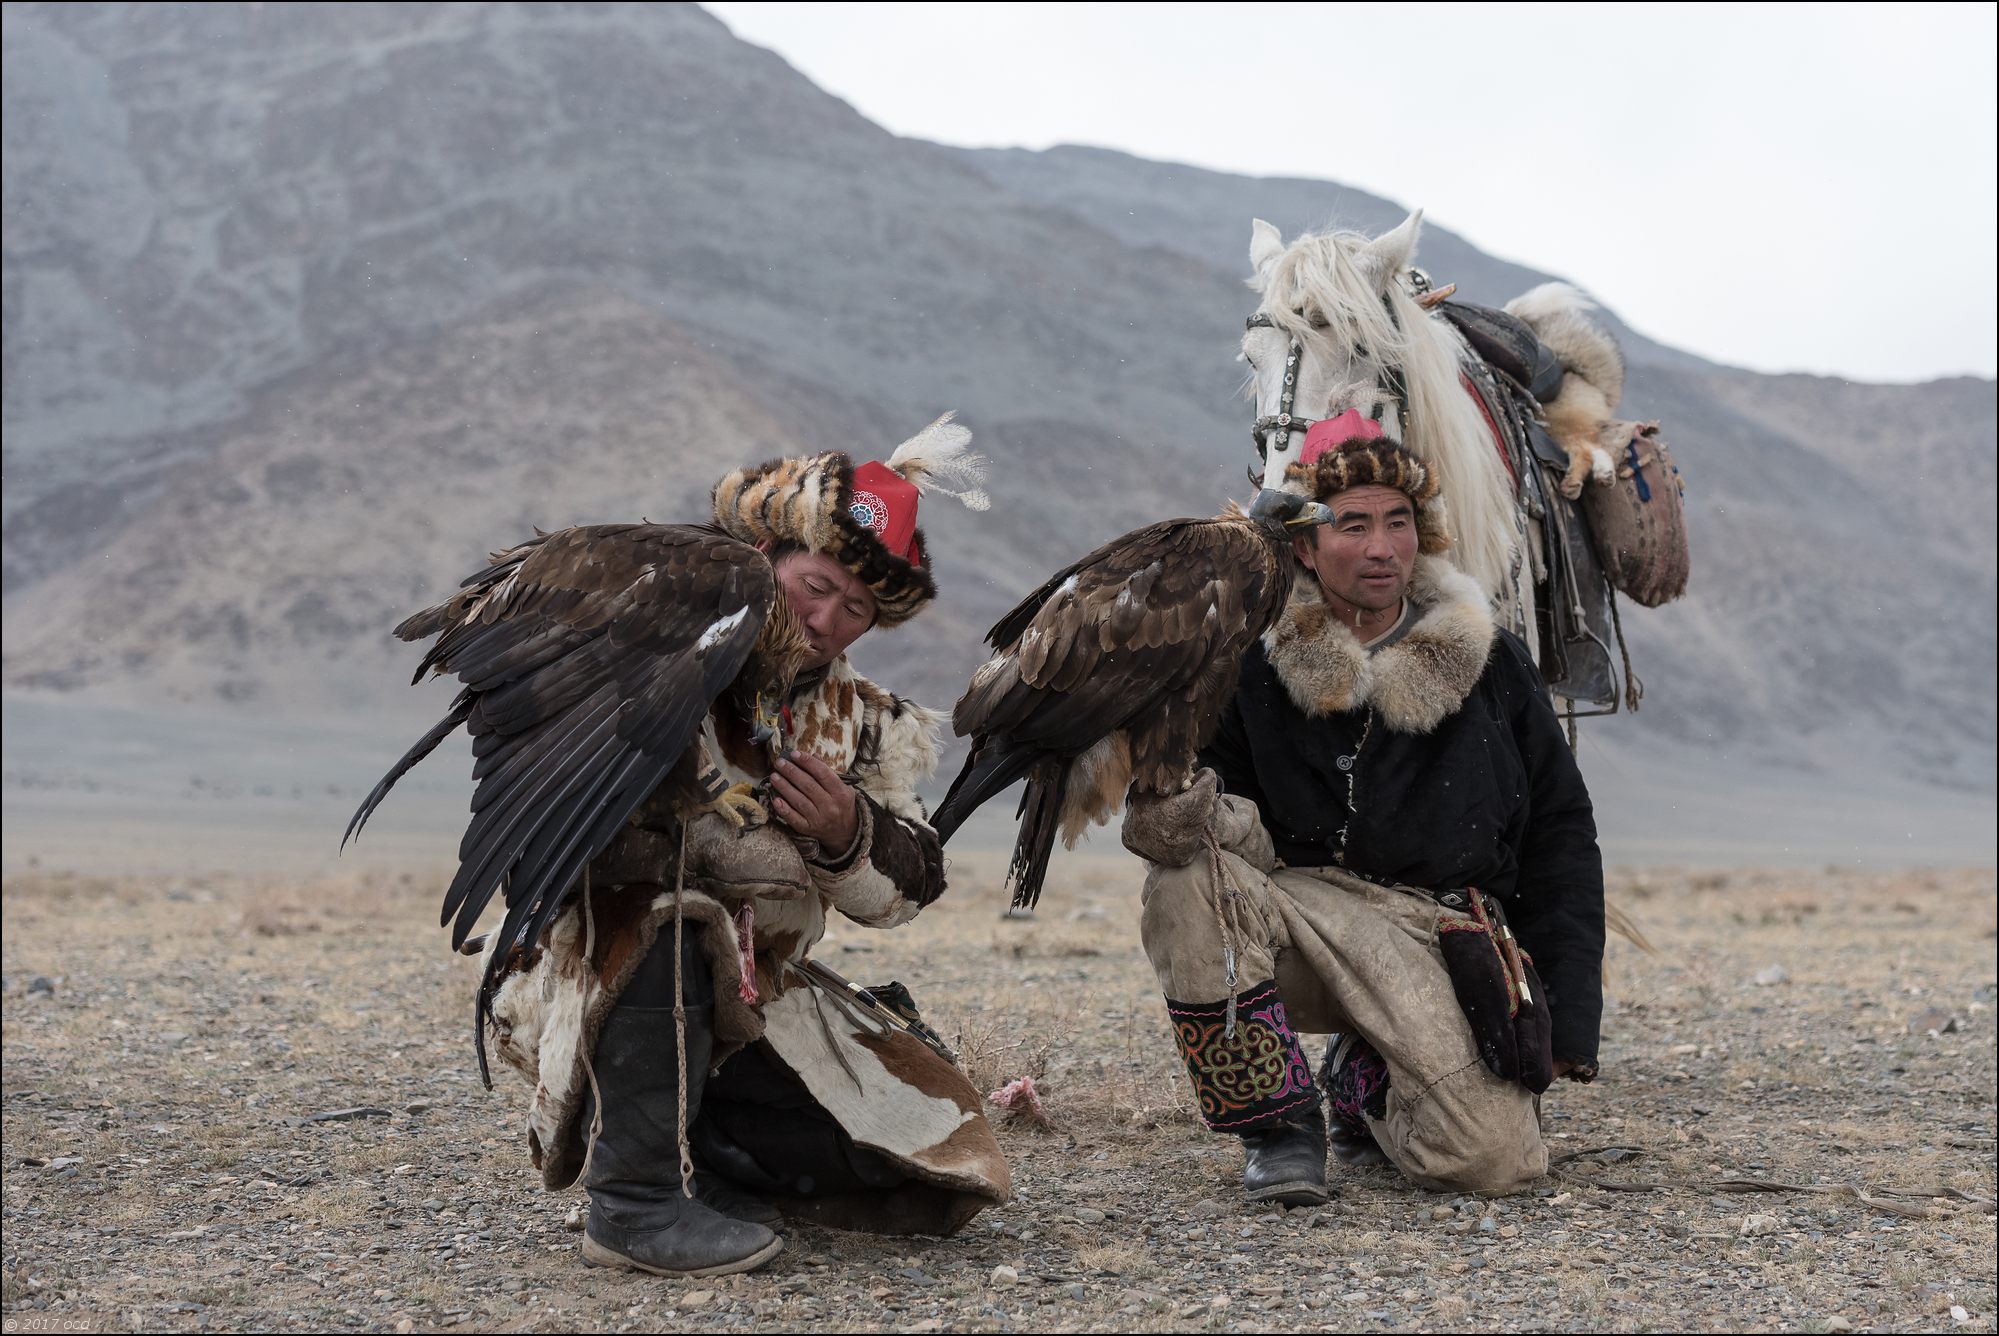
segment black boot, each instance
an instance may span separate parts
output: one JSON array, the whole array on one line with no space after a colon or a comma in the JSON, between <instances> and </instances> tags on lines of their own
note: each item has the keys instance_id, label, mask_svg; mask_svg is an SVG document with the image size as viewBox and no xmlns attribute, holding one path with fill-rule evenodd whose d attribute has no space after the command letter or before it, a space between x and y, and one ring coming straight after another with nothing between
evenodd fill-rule
<instances>
[{"instance_id":1,"label":"black boot","mask_svg":"<svg viewBox=\"0 0 1999 1336\"><path fill-rule=\"evenodd\" d=\"M732 1219L765 1226L774 1226L783 1219L782 1212L774 1205L715 1172L712 1168L700 1164L697 1168L695 1183L697 1200L717 1212Z\"/></svg>"},{"instance_id":2,"label":"black boot","mask_svg":"<svg viewBox=\"0 0 1999 1336\"><path fill-rule=\"evenodd\" d=\"M1327 1128L1320 1105L1314 1100L1307 1109L1274 1126L1241 1135L1247 1152L1243 1180L1247 1198L1253 1202L1271 1202L1296 1207L1319 1205L1331 1198L1326 1185Z\"/></svg>"},{"instance_id":3,"label":"black boot","mask_svg":"<svg viewBox=\"0 0 1999 1336\"><path fill-rule=\"evenodd\" d=\"M602 1108L602 1124L588 1158L584 1180L591 1202L582 1254L588 1264L677 1276L706 1276L749 1271L778 1254L783 1241L762 1224L732 1218L683 1193L678 1136L678 1070L673 1013L673 944L670 929L664 932L602 1027L594 1057L594 1070ZM690 1125L698 1112L713 1045L711 974L691 935L681 949L682 996L686 999L686 1109ZM594 1110L587 1102L584 1112L587 1128Z\"/></svg>"}]
</instances>

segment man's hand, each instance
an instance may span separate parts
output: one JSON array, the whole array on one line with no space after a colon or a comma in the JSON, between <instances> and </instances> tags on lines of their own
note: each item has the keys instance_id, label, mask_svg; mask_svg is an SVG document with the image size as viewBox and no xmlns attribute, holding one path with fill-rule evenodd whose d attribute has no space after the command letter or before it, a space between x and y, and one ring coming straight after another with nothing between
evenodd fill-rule
<instances>
[{"instance_id":1,"label":"man's hand","mask_svg":"<svg viewBox=\"0 0 1999 1336\"><path fill-rule=\"evenodd\" d=\"M810 753L792 750L781 756L772 773L773 811L792 833L816 840L829 858L848 851L855 837L858 820L856 791L823 761Z\"/></svg>"}]
</instances>

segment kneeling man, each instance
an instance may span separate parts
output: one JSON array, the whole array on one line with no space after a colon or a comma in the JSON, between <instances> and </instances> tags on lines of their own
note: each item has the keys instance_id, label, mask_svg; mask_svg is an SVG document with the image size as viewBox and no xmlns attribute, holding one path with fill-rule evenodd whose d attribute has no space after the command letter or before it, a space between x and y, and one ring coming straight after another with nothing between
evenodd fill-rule
<instances>
[{"instance_id":1,"label":"kneeling man","mask_svg":"<svg viewBox=\"0 0 1999 1336\"><path fill-rule=\"evenodd\" d=\"M1534 663L1519 638L1498 628L1479 588L1438 554L1448 547L1434 471L1386 438L1329 440L1318 423L1288 481L1334 509L1336 520L1295 541L1301 572L1279 623L1246 655L1239 687L1194 786L1179 796L1134 804L1123 829L1127 847L1151 862L1141 924L1205 1125L1244 1140L1249 1198L1301 1206L1326 1200L1327 1104L1334 1150L1347 1162L1389 1161L1426 1188L1489 1192L1516 1190L1548 1168L1538 1122L1539 1094L1558 1076L1586 1082L1596 1075L1604 926L1602 872L1590 800ZM1316 1084L1296 1033L1333 1034Z\"/></svg>"}]
</instances>

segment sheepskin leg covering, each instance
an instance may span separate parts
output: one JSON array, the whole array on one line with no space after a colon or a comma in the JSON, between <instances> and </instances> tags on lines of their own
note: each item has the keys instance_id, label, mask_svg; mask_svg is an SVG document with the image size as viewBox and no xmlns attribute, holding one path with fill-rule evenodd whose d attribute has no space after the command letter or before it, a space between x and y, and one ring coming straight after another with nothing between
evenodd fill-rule
<instances>
[{"instance_id":1,"label":"sheepskin leg covering","mask_svg":"<svg viewBox=\"0 0 1999 1336\"><path fill-rule=\"evenodd\" d=\"M1268 992L1286 1026L1312 1033L1356 1030L1385 1058L1391 1078L1381 1116L1366 1119L1383 1151L1413 1182L1441 1191L1515 1191L1546 1173L1548 1156L1540 1134L1537 1099L1516 1082L1502 1081L1484 1067L1437 947L1437 923L1454 912L1413 890L1377 886L1333 868L1282 869L1267 875L1232 854L1221 857L1234 888L1233 918L1241 930L1236 944L1239 1038ZM1140 933L1167 998L1227 998L1224 950L1217 921L1215 864L1206 858L1182 868L1151 868L1144 890Z\"/></svg>"}]
</instances>

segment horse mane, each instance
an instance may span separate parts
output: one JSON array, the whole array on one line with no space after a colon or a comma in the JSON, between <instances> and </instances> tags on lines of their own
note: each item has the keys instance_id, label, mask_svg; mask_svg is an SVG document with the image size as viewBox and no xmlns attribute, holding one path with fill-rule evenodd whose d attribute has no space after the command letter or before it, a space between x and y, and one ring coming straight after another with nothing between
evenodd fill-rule
<instances>
[{"instance_id":1,"label":"horse mane","mask_svg":"<svg viewBox=\"0 0 1999 1336\"><path fill-rule=\"evenodd\" d=\"M1295 239L1261 278L1262 312L1309 355L1331 358L1337 366L1354 359L1399 366L1409 391L1403 445L1436 466L1456 563L1492 598L1510 590L1517 540L1513 489L1486 423L1460 379L1461 365L1471 355L1454 329L1416 304L1397 276L1384 284L1366 236L1348 230L1304 234Z\"/></svg>"}]
</instances>

